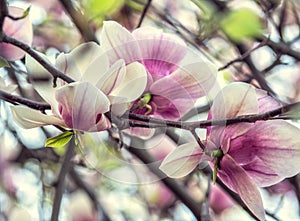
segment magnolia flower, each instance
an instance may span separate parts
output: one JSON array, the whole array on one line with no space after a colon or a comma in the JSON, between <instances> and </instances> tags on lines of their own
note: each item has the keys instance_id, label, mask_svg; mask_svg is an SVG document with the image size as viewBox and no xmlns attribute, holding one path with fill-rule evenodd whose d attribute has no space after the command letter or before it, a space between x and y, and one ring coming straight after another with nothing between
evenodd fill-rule
<instances>
[{"instance_id":1,"label":"magnolia flower","mask_svg":"<svg viewBox=\"0 0 300 221\"><path fill-rule=\"evenodd\" d=\"M240 195L241 198L251 211L256 215L259 220L264 220L265 214L261 197L259 192L258 187L266 187L277 183L287 177L295 176L300 170L300 137L299 139L300 130L296 127L282 120L274 120L270 121L258 121L254 123L239 123L226 126L214 126L207 129L207 137L205 143L207 149L203 152L196 143L190 143L182 145L165 158L160 167L161 170L171 177L181 177L186 175L196 168L199 163L204 160L210 160L212 165L217 171L217 176L231 189ZM264 91L256 89L249 85L244 83L234 83L224 88L216 97L209 113L209 119L219 119L230 118L243 115L263 113L279 107L279 103L267 95Z\"/></svg>"},{"instance_id":2,"label":"magnolia flower","mask_svg":"<svg viewBox=\"0 0 300 221\"><path fill-rule=\"evenodd\" d=\"M216 68L210 63L205 61L198 55L187 50L187 47L183 40L174 35L162 32L162 30L149 27L138 28L131 33L116 22L112 21L108 21L104 23L100 38L102 46L106 49L109 55L110 62L113 63L119 59L124 59L127 64L136 61L142 63L146 67L148 74L148 81L142 98L131 106L131 110L137 113L161 117L169 119L177 120L194 106L195 100L207 94L211 89L215 82Z\"/></svg>"},{"instance_id":3,"label":"magnolia flower","mask_svg":"<svg viewBox=\"0 0 300 221\"><path fill-rule=\"evenodd\" d=\"M81 45L75 48L71 53L67 54L61 53L56 60L56 66L63 72L73 78L76 82L68 84L61 82L59 87L53 88L52 81L52 77L42 66L29 56L26 57L26 66L34 88L41 96L46 101L51 105L52 115L46 115L26 107L18 106L11 108L16 121L25 128L29 128L46 125L58 125L78 130L92 132L104 130L110 127L110 122L104 114L110 110L116 115L122 115L126 110L128 103L137 99L143 92L147 82L146 71L141 63L135 62L125 65L124 60L118 60L112 65L109 64L108 58L99 45L95 43L90 42Z\"/></svg>"},{"instance_id":4,"label":"magnolia flower","mask_svg":"<svg viewBox=\"0 0 300 221\"><path fill-rule=\"evenodd\" d=\"M3 30L6 35L13 37L20 41L29 45L31 45L33 39L33 35L32 24L29 18L29 16L25 16L27 17L17 20L13 20L7 17L5 19L3 27ZM25 52L17 47L10 44L4 43L0 43L0 56L1 56L10 61L12 61L20 59L25 55ZM24 13L23 9L17 7L9 6L8 9L9 15L16 17L22 17Z\"/></svg>"}]
</instances>

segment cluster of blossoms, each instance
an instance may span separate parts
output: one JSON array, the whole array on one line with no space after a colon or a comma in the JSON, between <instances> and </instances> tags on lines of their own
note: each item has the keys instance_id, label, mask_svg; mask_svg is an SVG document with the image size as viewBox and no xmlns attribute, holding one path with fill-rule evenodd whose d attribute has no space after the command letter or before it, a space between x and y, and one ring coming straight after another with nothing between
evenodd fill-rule
<instances>
[{"instance_id":1,"label":"cluster of blossoms","mask_svg":"<svg viewBox=\"0 0 300 221\"><path fill-rule=\"evenodd\" d=\"M224 126L212 126L207 129L206 139L204 142L206 148L204 151L199 147L197 143L188 143L178 147L165 158L160 167L168 176L178 178L187 175L199 165L202 161L209 161L212 168L217 172L217 176L232 190L237 193L252 212L261 220L265 220L265 213L258 187L265 187L273 185L281 181L285 178L293 176L299 173L300 163L300 141L299 137L300 129L283 120L273 120L271 121L257 121L254 123L239 123L226 126L224 121ZM221 90L215 98L208 115L208 119L219 120L244 115L260 114L280 107L280 103L271 97L264 91L244 83L232 83Z\"/></svg>"},{"instance_id":2,"label":"cluster of blossoms","mask_svg":"<svg viewBox=\"0 0 300 221\"><path fill-rule=\"evenodd\" d=\"M111 21L104 23L100 39L101 45L92 42L79 45L68 54L63 53L58 56L55 63L57 68L77 82L68 84L59 83L59 87L53 88L53 80L51 74L44 69L39 63L29 56L26 56L26 65L28 73L34 88L51 106L53 115L46 115L26 107L12 107L15 120L25 128L30 128L45 125L56 125L63 126L77 130L91 132L100 131L110 128L110 122L105 115L108 111L120 117L128 110L136 113L162 117L168 119L178 119L193 107L196 99L205 95L215 82L216 68L199 57L185 59L187 50L185 43L175 35L167 34L153 28L138 28L132 34L116 22Z\"/></svg>"},{"instance_id":3,"label":"cluster of blossoms","mask_svg":"<svg viewBox=\"0 0 300 221\"><path fill-rule=\"evenodd\" d=\"M26 65L29 77L33 86L45 101L51 105L52 114L44 114L38 111L22 106L15 106L11 108L15 121L25 128L30 128L47 125L56 125L81 131L92 132L102 131L111 127L109 115L123 116L127 111L172 120L178 120L193 107L196 100L206 95L215 84L216 68L198 56L189 54L185 43L175 35L164 33L160 30L146 27L138 28L131 33L116 22L110 21L104 23L100 38L101 45L94 43L84 43L72 50L69 54L61 53L56 59L54 66L62 72L76 81L68 84L59 80L54 88L52 75L30 56L26 55ZM205 150L201 149L196 142L184 144L173 151L164 159L160 168L169 176L175 178L185 176L195 169L203 161L209 161L211 166L216 172L218 177L231 189L237 193L249 208L260 220L264 220L265 214L261 197L258 188L272 185L299 172L300 164L300 140L298 135L300 130L296 127L282 120L258 121L254 123L239 123L226 126L212 126L207 129L206 139L204 142ZM230 118L242 115L260 114L280 107L280 103L271 97L265 92L245 83L232 83L219 92L215 98L208 115L208 120L214 120ZM14 58L5 53L7 45L2 45L2 56L8 59L19 59L22 54ZM6 33L18 38L17 32L8 31L7 21L4 26ZM0 80L0 86L5 84Z\"/></svg>"}]
</instances>

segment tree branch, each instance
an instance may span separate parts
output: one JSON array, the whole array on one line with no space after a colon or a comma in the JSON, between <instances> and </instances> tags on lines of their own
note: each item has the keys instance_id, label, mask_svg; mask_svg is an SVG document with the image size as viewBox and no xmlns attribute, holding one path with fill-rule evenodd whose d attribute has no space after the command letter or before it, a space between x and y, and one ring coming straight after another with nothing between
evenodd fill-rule
<instances>
[{"instance_id":1,"label":"tree branch","mask_svg":"<svg viewBox=\"0 0 300 221\"><path fill-rule=\"evenodd\" d=\"M136 28L139 28L141 25L148 10L151 4L152 0L148 0L148 1L144 8L138 24Z\"/></svg>"},{"instance_id":2,"label":"tree branch","mask_svg":"<svg viewBox=\"0 0 300 221\"><path fill-rule=\"evenodd\" d=\"M233 60L232 60L226 64L222 67L217 70L219 71L223 70L227 68L233 64L237 62L242 62L244 61L246 57L250 56L251 53L256 50L266 45L266 41L264 41L262 42L255 47L249 50L248 50L239 57Z\"/></svg>"},{"instance_id":3,"label":"tree branch","mask_svg":"<svg viewBox=\"0 0 300 221\"><path fill-rule=\"evenodd\" d=\"M78 174L74 168L73 167L70 171L70 175L72 179L78 187L84 190L91 200L93 202L94 208L97 212L99 216L98 217L99 220L104 221L111 221L111 220L107 213L102 206L99 201L96 194L92 188L85 182L82 179Z\"/></svg>"},{"instance_id":4,"label":"tree branch","mask_svg":"<svg viewBox=\"0 0 300 221\"><path fill-rule=\"evenodd\" d=\"M34 109L42 111L44 111L47 109L51 109L51 107L49 104L41 102L34 101L29 99L25 98L10 94L0 90L0 101L1 99L3 100L16 105L18 104L22 104Z\"/></svg>"},{"instance_id":5,"label":"tree branch","mask_svg":"<svg viewBox=\"0 0 300 221\"><path fill-rule=\"evenodd\" d=\"M267 83L264 77L260 71L258 70L257 69L254 64L250 57L249 58L248 56L244 58L244 60L248 66L254 79L257 80L257 81L261 87L263 89L269 92L274 96L276 96L275 92L272 89ZM245 45L241 44L236 44L236 46L242 55L246 53L247 53L248 50Z\"/></svg>"},{"instance_id":6,"label":"tree branch","mask_svg":"<svg viewBox=\"0 0 300 221\"><path fill-rule=\"evenodd\" d=\"M267 45L272 49L277 52L288 55L292 57L293 57L299 61L300 59L300 54L299 52L292 49L291 48L289 44L282 42L278 42L278 43L271 40L264 36L260 36L260 37L256 39L259 41L266 41L266 45Z\"/></svg>"},{"instance_id":7,"label":"tree branch","mask_svg":"<svg viewBox=\"0 0 300 221\"><path fill-rule=\"evenodd\" d=\"M21 49L27 53L31 56L38 62L48 71L49 71L52 76L56 79L57 78L59 78L67 82L67 83L71 83L75 81L74 80L57 69L40 55L39 53L34 50L28 45L16 39L5 34L4 33L1 40L0 38L0 41L11 44Z\"/></svg>"},{"instance_id":8,"label":"tree branch","mask_svg":"<svg viewBox=\"0 0 300 221\"><path fill-rule=\"evenodd\" d=\"M243 115L232 118L206 120L190 122L176 121L166 120L142 115L134 114L129 114L129 118L130 126L135 127L146 127L150 128L167 127L179 128L192 131L196 128L205 128L211 126L226 126L231 124L245 122L249 123L253 123L260 120L268 120L279 119L274 117L285 113L291 110L300 104L300 102L296 102L261 114Z\"/></svg>"},{"instance_id":9,"label":"tree branch","mask_svg":"<svg viewBox=\"0 0 300 221\"><path fill-rule=\"evenodd\" d=\"M159 178L178 198L179 199L189 208L197 219L197 220L201 221L201 214L200 203L196 202L188 193L183 186L182 186L175 180L166 176L159 168L159 166L156 162L156 159L149 153L144 149L136 148L132 146L143 145L142 140L132 137L132 145L130 146L125 146L128 151L133 154L137 157L147 166L149 170Z\"/></svg>"},{"instance_id":10,"label":"tree branch","mask_svg":"<svg viewBox=\"0 0 300 221\"><path fill-rule=\"evenodd\" d=\"M64 190L65 190L65 182L66 176L69 172L72 164L71 159L74 153L75 145L75 140L74 136L73 136L67 148L67 149L61 168L58 178L58 181L55 194L53 205L52 213L51 217L51 221L57 221L58 219L60 208L62 198Z\"/></svg>"},{"instance_id":11,"label":"tree branch","mask_svg":"<svg viewBox=\"0 0 300 221\"><path fill-rule=\"evenodd\" d=\"M0 34L4 33L3 32L3 26L5 18L8 14L8 10L6 1L4 0L0 0Z\"/></svg>"},{"instance_id":12,"label":"tree branch","mask_svg":"<svg viewBox=\"0 0 300 221\"><path fill-rule=\"evenodd\" d=\"M76 9L73 4L72 1L68 0L60 0L61 3L72 19L73 23L74 23L81 34L83 38L86 42L91 41L95 41L93 42L100 43L91 29L85 17L81 12L81 11Z\"/></svg>"}]
</instances>

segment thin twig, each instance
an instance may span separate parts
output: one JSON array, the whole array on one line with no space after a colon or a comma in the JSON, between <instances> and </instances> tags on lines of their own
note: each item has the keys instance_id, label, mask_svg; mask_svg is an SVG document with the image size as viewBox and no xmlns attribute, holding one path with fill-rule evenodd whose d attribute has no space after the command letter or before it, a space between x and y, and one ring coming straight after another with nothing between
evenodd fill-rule
<instances>
[{"instance_id":1,"label":"thin twig","mask_svg":"<svg viewBox=\"0 0 300 221\"><path fill-rule=\"evenodd\" d=\"M296 102L261 114L243 115L232 118L219 119L211 120L205 120L190 122L175 121L160 119L142 115L134 114L129 114L129 121L132 120L137 123L139 123L135 121L151 122L150 126L165 127L170 127L179 128L192 131L196 128L205 128L211 126L226 126L231 124L244 122L253 123L260 120L270 120L274 117L287 112L291 110L300 104L300 102ZM278 119L277 117L273 119Z\"/></svg>"},{"instance_id":2,"label":"thin twig","mask_svg":"<svg viewBox=\"0 0 300 221\"><path fill-rule=\"evenodd\" d=\"M287 16L286 17L287 11L287 1L283 0L283 2L281 8L281 12L279 16L279 21L278 28L277 28L281 39L283 39L283 32L285 27L284 23L285 24Z\"/></svg>"},{"instance_id":3,"label":"thin twig","mask_svg":"<svg viewBox=\"0 0 300 221\"><path fill-rule=\"evenodd\" d=\"M197 220L201 221L201 209L198 202L197 202L187 193L186 189L173 179L166 176L159 168L159 164L155 163L156 161L154 157L144 149L131 147L133 146L142 145L143 145L141 140L137 138L132 137L132 144L134 145L128 146L127 145L127 150L136 156L148 167L150 171L158 177L177 197L183 203L188 207L197 219Z\"/></svg>"},{"instance_id":4,"label":"thin twig","mask_svg":"<svg viewBox=\"0 0 300 221\"><path fill-rule=\"evenodd\" d=\"M7 4L5 0L0 0L0 34L2 34L3 30L4 21L6 16L8 15L8 11Z\"/></svg>"},{"instance_id":5,"label":"thin twig","mask_svg":"<svg viewBox=\"0 0 300 221\"><path fill-rule=\"evenodd\" d=\"M247 51L239 57L233 60L232 60L222 67L217 70L219 71L223 70L227 68L233 64L237 62L243 62L245 59L247 57L254 51L266 45L267 39L265 41L261 42L255 47L250 50Z\"/></svg>"},{"instance_id":6,"label":"thin twig","mask_svg":"<svg viewBox=\"0 0 300 221\"><path fill-rule=\"evenodd\" d=\"M267 91L274 96L276 96L275 92L270 87L267 83L264 77L260 71L256 68L251 58L249 57L245 57L244 61L248 66L254 79L257 80L257 81L261 87L263 89ZM240 52L242 54L246 53L248 50L244 44L236 44L236 46ZM266 38L264 42L267 42Z\"/></svg>"},{"instance_id":7,"label":"thin twig","mask_svg":"<svg viewBox=\"0 0 300 221\"><path fill-rule=\"evenodd\" d=\"M204 145L199 137L196 132L195 129L191 131L191 132L194 137L196 141L199 145L202 150L204 151L205 149L205 145Z\"/></svg>"},{"instance_id":8,"label":"thin twig","mask_svg":"<svg viewBox=\"0 0 300 221\"><path fill-rule=\"evenodd\" d=\"M263 70L262 71L263 74L267 74L269 72L274 68L280 65L286 65L289 63L285 63L281 61L281 57L282 55L280 52L278 55L277 53L276 60L274 62Z\"/></svg>"},{"instance_id":9,"label":"thin twig","mask_svg":"<svg viewBox=\"0 0 300 221\"><path fill-rule=\"evenodd\" d=\"M280 119L278 118L273 118L279 115L285 113L289 111L300 104L300 102L296 102L261 114L245 115L238 116L233 118L217 119L196 121L190 122L178 121L174 121L156 118L143 115L136 114L130 113L128 119L126 114L125 118L113 118L113 122L119 122L121 129L126 129L130 127L136 127L155 128L168 127L179 128L192 131L197 128L205 128L211 126L224 126L236 123L246 122L253 123L259 120L263 120ZM14 104L23 104L34 109L40 110L51 109L50 105L40 102L34 101L4 92L0 90L0 99L7 101Z\"/></svg>"},{"instance_id":10,"label":"thin twig","mask_svg":"<svg viewBox=\"0 0 300 221\"><path fill-rule=\"evenodd\" d=\"M17 104L22 104L34 109L42 111L44 111L47 109L51 109L51 107L49 104L41 102L34 101L29 99L25 98L10 94L0 90L0 100L3 100L11 103L16 105Z\"/></svg>"},{"instance_id":11,"label":"thin twig","mask_svg":"<svg viewBox=\"0 0 300 221\"><path fill-rule=\"evenodd\" d=\"M151 4L151 1L153 0L148 0L147 3L144 8L138 24L136 28L139 28L140 27L142 23L149 8Z\"/></svg>"},{"instance_id":12,"label":"thin twig","mask_svg":"<svg viewBox=\"0 0 300 221\"><path fill-rule=\"evenodd\" d=\"M88 22L87 21L86 17L82 14L80 10L76 9L73 4L72 1L68 0L60 0L61 3L72 19L73 23L74 23L81 34L83 38L86 42L91 41L95 41L93 42L99 43L99 42L94 33L91 29Z\"/></svg>"},{"instance_id":13,"label":"thin twig","mask_svg":"<svg viewBox=\"0 0 300 221\"><path fill-rule=\"evenodd\" d=\"M46 60L38 53L34 50L28 45L16 39L5 34L3 34L2 39L3 42L11 44L21 49L27 53L31 56L38 62L48 71L49 71L51 75L55 78L59 78L69 83L75 82L74 81L74 80L57 69L51 64ZM1 43L1 38L0 41Z\"/></svg>"},{"instance_id":14,"label":"thin twig","mask_svg":"<svg viewBox=\"0 0 300 221\"><path fill-rule=\"evenodd\" d=\"M98 215L99 215L98 220L105 221L111 221L111 220L107 213L102 206L99 201L96 193L79 175L74 168L71 168L70 173L70 175L72 179L78 187L85 191L87 195L88 195L92 202L95 210L96 210Z\"/></svg>"},{"instance_id":15,"label":"thin twig","mask_svg":"<svg viewBox=\"0 0 300 221\"><path fill-rule=\"evenodd\" d=\"M283 54L285 54L295 58L295 59L300 60L300 53L298 51L291 49L290 45L286 43L282 42L275 42L271 40L264 36L260 36L260 37L256 39L259 41L265 41L267 39L266 45L267 45L275 51L279 53L280 51Z\"/></svg>"}]
</instances>

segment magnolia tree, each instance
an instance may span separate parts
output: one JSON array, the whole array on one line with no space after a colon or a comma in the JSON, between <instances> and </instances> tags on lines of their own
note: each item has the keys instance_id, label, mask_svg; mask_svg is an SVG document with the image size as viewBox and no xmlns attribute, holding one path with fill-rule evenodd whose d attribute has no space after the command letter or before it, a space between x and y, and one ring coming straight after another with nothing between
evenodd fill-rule
<instances>
[{"instance_id":1,"label":"magnolia tree","mask_svg":"<svg viewBox=\"0 0 300 221\"><path fill-rule=\"evenodd\" d=\"M0 0L0 96L1 102L0 153L0 220L171 220L300 220L299 214L300 130L298 122L299 117L300 79L299 69L300 53L296 50L299 46L300 6L298 2L286 0L208 1L193 0L177 1L136 1L72 1L68 0L52 1L8 1Z\"/></svg>"}]
</instances>

